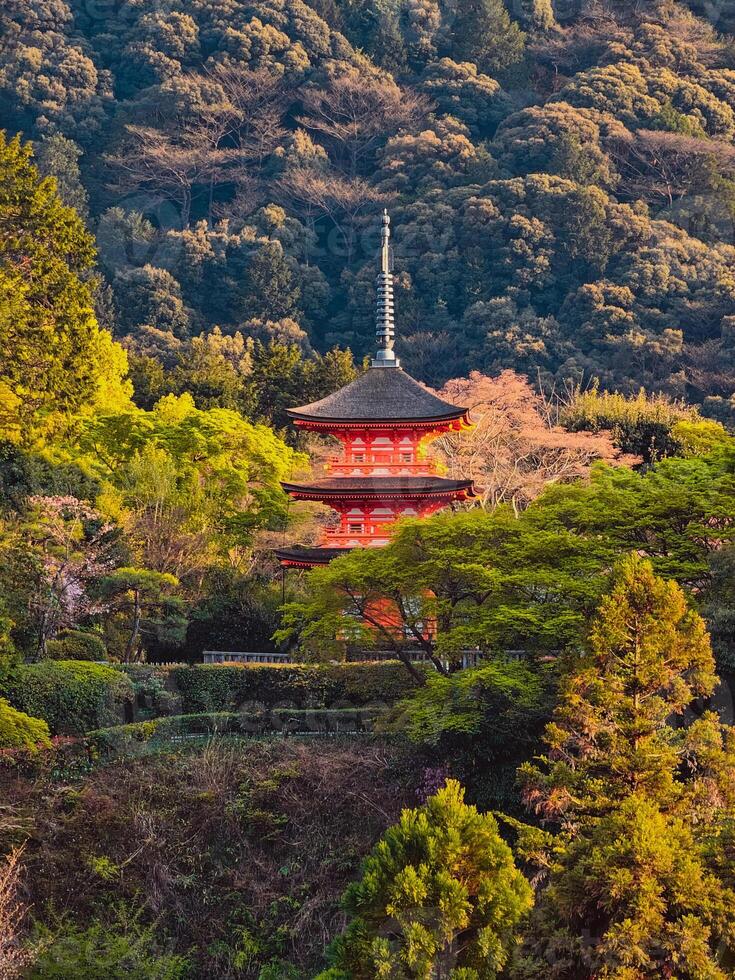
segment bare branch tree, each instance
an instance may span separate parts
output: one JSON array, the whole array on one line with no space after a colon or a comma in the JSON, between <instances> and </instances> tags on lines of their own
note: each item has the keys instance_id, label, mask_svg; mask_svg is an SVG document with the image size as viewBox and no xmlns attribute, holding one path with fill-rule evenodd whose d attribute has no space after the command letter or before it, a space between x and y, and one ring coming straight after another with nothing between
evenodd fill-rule
<instances>
[{"instance_id":1,"label":"bare branch tree","mask_svg":"<svg viewBox=\"0 0 735 980\"><path fill-rule=\"evenodd\" d=\"M238 158L236 149L221 149L213 145L212 132L208 126L199 127L193 124L181 131L176 139L163 131L148 127L130 125L126 128L130 138L124 151L108 159L120 172L120 184L124 189L147 190L161 194L177 204L180 210L182 226L187 228L190 221L193 190L197 184L215 183L227 173L227 165Z\"/></svg>"},{"instance_id":2,"label":"bare branch tree","mask_svg":"<svg viewBox=\"0 0 735 980\"><path fill-rule=\"evenodd\" d=\"M429 110L429 100L411 90L399 87L393 80L369 75L354 67L333 77L327 88L303 88L301 94L305 114L297 120L307 128L322 135L331 146L337 162L351 179L357 176L369 156L380 142L403 128L412 126Z\"/></svg>"},{"instance_id":3,"label":"bare branch tree","mask_svg":"<svg viewBox=\"0 0 735 980\"><path fill-rule=\"evenodd\" d=\"M639 461L637 457L625 456L614 446L608 433L568 432L556 423L556 413L548 400L534 390L525 377L507 369L494 379L473 371L468 378L449 381L440 393L443 398L470 408L474 428L467 433L443 435L432 444L453 478L472 477L480 492L479 501L483 507L492 510L504 503L510 503L515 510L521 510L550 483L569 481L586 475L592 462L598 459L621 465Z\"/></svg>"},{"instance_id":4,"label":"bare branch tree","mask_svg":"<svg viewBox=\"0 0 735 980\"><path fill-rule=\"evenodd\" d=\"M332 172L327 172L307 167L296 167L286 172L277 185L280 194L305 220L312 228L320 217L327 217L343 239L347 263L350 264L354 250L355 222L358 215L366 206L381 199L381 195L360 177L346 178Z\"/></svg>"},{"instance_id":5,"label":"bare branch tree","mask_svg":"<svg viewBox=\"0 0 735 980\"><path fill-rule=\"evenodd\" d=\"M680 198L697 190L707 190L716 174L732 174L735 170L735 147L722 141L705 139L673 132L646 130L638 130L625 138L611 141L610 150L621 176L621 188L631 198L643 198L650 201L658 200L670 205Z\"/></svg>"},{"instance_id":6,"label":"bare branch tree","mask_svg":"<svg viewBox=\"0 0 735 980\"><path fill-rule=\"evenodd\" d=\"M292 97L284 81L283 75L264 68L252 70L237 62L216 63L207 73L221 87L231 111L221 120L225 129L222 135L232 138L237 144L241 158L256 161L260 167L264 159L280 145L288 132L282 122Z\"/></svg>"}]
</instances>

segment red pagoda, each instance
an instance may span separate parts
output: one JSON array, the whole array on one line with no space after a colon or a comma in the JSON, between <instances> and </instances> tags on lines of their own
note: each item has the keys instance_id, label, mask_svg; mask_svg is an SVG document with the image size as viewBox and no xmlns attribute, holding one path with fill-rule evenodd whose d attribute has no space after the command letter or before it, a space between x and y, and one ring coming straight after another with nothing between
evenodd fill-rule
<instances>
[{"instance_id":1,"label":"red pagoda","mask_svg":"<svg viewBox=\"0 0 735 980\"><path fill-rule=\"evenodd\" d=\"M382 218L381 270L377 279L376 329L378 349L369 369L356 380L319 401L292 409L288 413L297 427L332 435L340 441L343 452L328 465L327 477L306 485L283 483L283 487L293 499L325 502L339 514L339 526L325 530L319 548L287 548L275 552L282 566L304 568L325 564L348 548L384 546L388 541L391 524L404 517L425 517L454 502L475 496L471 480L449 480L438 475L433 460L424 457L426 443L440 434L469 427L468 412L435 396L402 370L393 350L395 337L390 220L386 211Z\"/></svg>"}]
</instances>

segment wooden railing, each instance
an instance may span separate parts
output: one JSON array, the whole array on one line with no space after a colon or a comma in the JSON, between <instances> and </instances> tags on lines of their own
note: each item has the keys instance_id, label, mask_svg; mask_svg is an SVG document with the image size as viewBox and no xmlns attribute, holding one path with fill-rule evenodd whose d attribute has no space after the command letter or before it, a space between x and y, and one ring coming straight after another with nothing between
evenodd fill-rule
<instances>
[{"instance_id":1,"label":"wooden railing","mask_svg":"<svg viewBox=\"0 0 735 980\"><path fill-rule=\"evenodd\" d=\"M203 651L204 664L223 663L300 663L300 661L293 661L288 653L276 652L249 652ZM390 650L349 651L347 658L350 662L373 661L385 661L398 659L396 653ZM462 654L462 668L478 666L486 657L478 650L464 650ZM411 662L431 662L426 652L417 648L410 651ZM528 652L521 650L506 650L504 655L513 659L522 659Z\"/></svg>"},{"instance_id":2,"label":"wooden railing","mask_svg":"<svg viewBox=\"0 0 735 980\"><path fill-rule=\"evenodd\" d=\"M212 651L205 650L203 653L203 662L206 664L230 662L241 663L288 663L292 662L289 654L280 652L246 652Z\"/></svg>"}]
</instances>

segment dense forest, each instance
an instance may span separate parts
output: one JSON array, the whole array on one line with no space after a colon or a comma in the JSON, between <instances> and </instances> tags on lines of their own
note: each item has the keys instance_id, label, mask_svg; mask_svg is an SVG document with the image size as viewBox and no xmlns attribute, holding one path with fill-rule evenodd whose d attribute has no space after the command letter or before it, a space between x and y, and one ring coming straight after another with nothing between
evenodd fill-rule
<instances>
[{"instance_id":1,"label":"dense forest","mask_svg":"<svg viewBox=\"0 0 735 980\"><path fill-rule=\"evenodd\" d=\"M585 0L0 0L0 977L4 980L439 980L724 980L735 976L735 710L735 3ZM441 435L427 448L442 475L475 481L477 497L426 519L400 521L385 548L356 549L309 573L280 574L274 547L317 543L331 516L324 506L290 502L280 483L320 475L333 444L289 426L287 409L325 396L361 375L371 352L379 215L387 207L394 231L398 354L405 369L447 401L470 409L473 428ZM202 665L202 650L266 651L289 662Z\"/></svg>"},{"instance_id":2,"label":"dense forest","mask_svg":"<svg viewBox=\"0 0 735 980\"><path fill-rule=\"evenodd\" d=\"M98 317L130 350L138 404L144 407L164 392L185 388L209 404L247 403L251 393L238 391L238 366L253 344L275 341L325 353L337 343L361 358L371 347L371 295L379 209L389 205L395 225L402 356L407 369L433 385L469 372L510 368L552 381L573 379L635 394L640 386L706 405L707 414L725 419L733 386L732 262L733 258L735 83L727 4L522 1L508 13L502 3L346 2L168 0L153 5L130 0L20 0L3 4L0 125L33 141L40 171L57 176L63 199L87 217L99 246ZM217 327L228 338L223 351L235 377L216 373L208 338Z\"/></svg>"}]
</instances>

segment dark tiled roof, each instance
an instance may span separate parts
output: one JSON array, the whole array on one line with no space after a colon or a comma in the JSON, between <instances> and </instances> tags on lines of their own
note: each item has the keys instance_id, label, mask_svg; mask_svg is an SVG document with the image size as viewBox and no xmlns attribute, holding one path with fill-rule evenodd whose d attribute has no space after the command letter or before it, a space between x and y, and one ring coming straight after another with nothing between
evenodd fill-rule
<instances>
[{"instance_id":1,"label":"dark tiled roof","mask_svg":"<svg viewBox=\"0 0 735 980\"><path fill-rule=\"evenodd\" d=\"M471 480L452 480L434 476L391 476L381 477L368 475L361 477L336 477L316 481L308 485L282 483L284 490L289 493L300 494L337 496L341 494L353 494L358 492L377 497L397 494L409 497L413 495L421 495L429 493L450 493L464 492L469 496L474 496L474 489Z\"/></svg>"},{"instance_id":2,"label":"dark tiled roof","mask_svg":"<svg viewBox=\"0 0 735 980\"><path fill-rule=\"evenodd\" d=\"M352 382L330 395L318 401L289 410L289 415L295 419L312 419L320 421L380 420L449 420L461 418L468 410L445 401L432 394L400 368L371 368Z\"/></svg>"},{"instance_id":3,"label":"dark tiled roof","mask_svg":"<svg viewBox=\"0 0 735 980\"><path fill-rule=\"evenodd\" d=\"M336 557L349 553L350 548L342 548L318 547L310 548L298 547L275 550L275 557L282 562L300 563L305 565L326 564Z\"/></svg>"}]
</instances>

